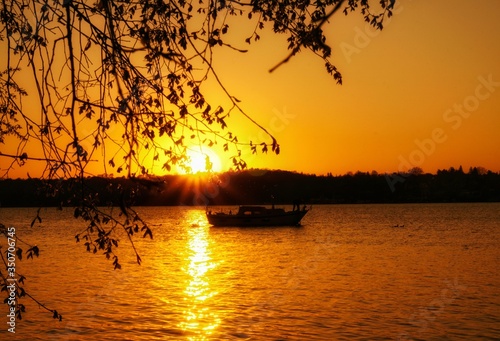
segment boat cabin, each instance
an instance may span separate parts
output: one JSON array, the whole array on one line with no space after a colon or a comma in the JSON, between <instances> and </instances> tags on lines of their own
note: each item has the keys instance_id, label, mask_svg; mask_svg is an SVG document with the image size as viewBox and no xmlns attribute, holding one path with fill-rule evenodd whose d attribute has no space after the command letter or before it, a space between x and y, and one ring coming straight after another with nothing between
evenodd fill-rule
<instances>
[{"instance_id":1,"label":"boat cabin","mask_svg":"<svg viewBox=\"0 0 500 341\"><path fill-rule=\"evenodd\" d=\"M240 206L238 211L237 214L240 215L260 215L272 213L284 213L284 209L278 208L271 208L271 209L261 206Z\"/></svg>"}]
</instances>

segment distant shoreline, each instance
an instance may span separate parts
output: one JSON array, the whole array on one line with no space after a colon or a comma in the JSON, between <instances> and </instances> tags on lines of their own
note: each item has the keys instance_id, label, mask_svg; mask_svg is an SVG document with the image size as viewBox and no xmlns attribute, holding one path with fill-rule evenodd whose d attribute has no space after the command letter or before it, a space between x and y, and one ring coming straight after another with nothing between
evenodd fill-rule
<instances>
[{"instance_id":1,"label":"distant shoreline","mask_svg":"<svg viewBox=\"0 0 500 341\"><path fill-rule=\"evenodd\" d=\"M0 179L0 207L62 207L78 205L78 200L90 193L93 201L100 206L114 206L122 204L133 206L193 206L250 204L269 205L273 204L282 205L291 204L295 200L300 200L306 204L356 204L413 203L500 202L500 174L478 168L472 168L466 173L461 168L444 170L440 170L435 174L419 172L385 174L357 172L339 176L327 175L320 176L279 170L249 170L209 175L169 175L160 177L120 178L91 177L85 179L84 187L77 179L59 180L19 179Z\"/></svg>"}]
</instances>

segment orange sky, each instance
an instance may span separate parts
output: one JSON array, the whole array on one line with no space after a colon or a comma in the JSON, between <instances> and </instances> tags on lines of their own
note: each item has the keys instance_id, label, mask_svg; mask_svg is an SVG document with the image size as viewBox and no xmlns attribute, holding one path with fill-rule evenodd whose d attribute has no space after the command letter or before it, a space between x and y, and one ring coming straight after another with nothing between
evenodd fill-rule
<instances>
[{"instance_id":1,"label":"orange sky","mask_svg":"<svg viewBox=\"0 0 500 341\"><path fill-rule=\"evenodd\" d=\"M339 86L324 72L322 61L307 53L298 56L271 74L266 71L286 55L284 42L266 35L247 55L227 62L221 76L249 112L255 113L259 122L276 135L282 147L281 155L249 158L250 166L285 169L318 174L328 173L341 174L351 171L367 171L390 172L418 165L428 172L460 165L466 170L471 166L481 166L500 172L500 20L500 2L493 0L475 2L462 0L428 1L400 1L397 12L381 33L375 32L364 23L359 16L336 15L325 29L331 39L333 59L343 75L345 85Z\"/></svg>"},{"instance_id":2,"label":"orange sky","mask_svg":"<svg viewBox=\"0 0 500 341\"><path fill-rule=\"evenodd\" d=\"M248 167L278 169L318 174L366 171L391 172L417 166L430 173L443 168L463 166L466 171L471 166L480 166L500 172L500 20L500 2L496 0L469 1L463 0L401 1L382 32L376 32L364 23L359 13L346 16L338 12L324 29L333 48L333 62L342 73L344 84L340 86L327 74L320 59L305 51L271 74L267 71L287 55L285 36L276 36L266 30L261 35L261 40L251 44L249 53L241 54L231 50L216 50L215 65L221 78L230 92L241 100L243 109L276 136L281 146L281 155L247 155ZM235 113L228 122L229 128L239 134L240 140L262 141L261 133ZM33 164L30 169L23 167L8 173L12 177L24 177L28 171L33 172ZM242 29L233 36L246 37L250 34ZM0 158L0 168L4 169L10 161ZM229 164L224 158L229 155L220 153L226 168ZM248 48L242 39L239 47Z\"/></svg>"}]
</instances>

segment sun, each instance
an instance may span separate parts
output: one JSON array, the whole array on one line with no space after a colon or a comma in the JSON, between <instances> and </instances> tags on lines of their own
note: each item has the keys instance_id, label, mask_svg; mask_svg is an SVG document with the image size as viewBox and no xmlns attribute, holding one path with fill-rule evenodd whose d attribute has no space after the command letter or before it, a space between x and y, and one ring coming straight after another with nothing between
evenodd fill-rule
<instances>
[{"instance_id":1,"label":"sun","mask_svg":"<svg viewBox=\"0 0 500 341\"><path fill-rule=\"evenodd\" d=\"M220 158L214 150L206 146L197 146L187 150L186 156L188 157L186 173L195 174L195 173L212 172L221 172L221 162Z\"/></svg>"}]
</instances>

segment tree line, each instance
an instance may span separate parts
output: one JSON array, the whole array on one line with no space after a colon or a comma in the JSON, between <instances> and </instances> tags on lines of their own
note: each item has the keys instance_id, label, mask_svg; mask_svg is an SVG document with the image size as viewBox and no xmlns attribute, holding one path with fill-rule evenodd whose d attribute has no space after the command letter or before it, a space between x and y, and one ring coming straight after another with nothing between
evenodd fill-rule
<instances>
[{"instance_id":1,"label":"tree line","mask_svg":"<svg viewBox=\"0 0 500 341\"><path fill-rule=\"evenodd\" d=\"M119 205L123 207L140 206L271 204L289 204L298 199L306 203L319 204L388 203L457 202L500 202L500 173L492 172L480 167L472 167L466 173L461 166L457 169L453 168L439 170L434 174L426 173L417 168L405 173L381 174L374 172L359 172L340 175L318 175L276 170L265 170L253 169L242 171L233 171L220 174L151 176L134 178L92 177L87 179L85 189L81 189L81 182L73 180L9 179L0 180L0 203L2 207L61 206L69 206L81 192L91 193L92 204L103 206Z\"/></svg>"}]
</instances>

